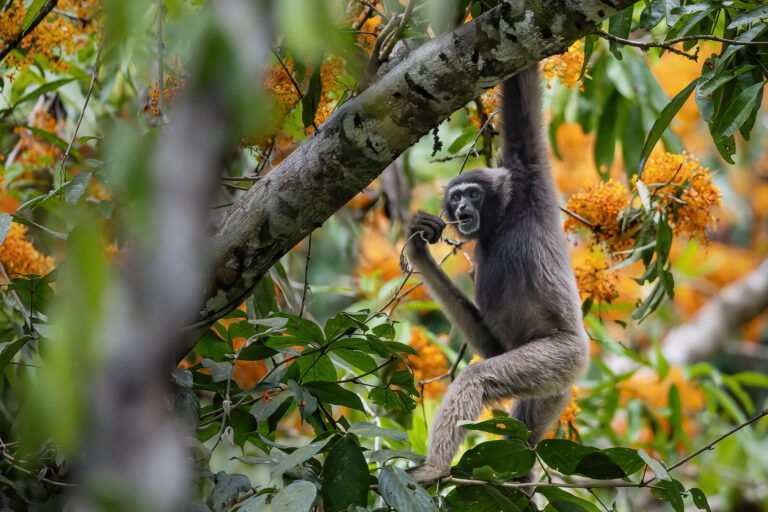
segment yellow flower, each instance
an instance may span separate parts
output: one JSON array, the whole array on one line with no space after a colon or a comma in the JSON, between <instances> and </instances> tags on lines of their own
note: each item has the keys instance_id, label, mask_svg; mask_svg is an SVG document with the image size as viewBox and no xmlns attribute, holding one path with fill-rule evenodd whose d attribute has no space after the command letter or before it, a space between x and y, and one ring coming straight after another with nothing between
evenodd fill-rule
<instances>
[{"instance_id":1,"label":"yellow flower","mask_svg":"<svg viewBox=\"0 0 768 512\"><path fill-rule=\"evenodd\" d=\"M663 153L660 157L650 158L642 175L642 181L647 185L652 186L652 192L659 200L659 204L669 216L670 224L676 234L682 234L701 239L704 243L708 242L707 230L714 229L717 220L714 213L716 209L721 203L721 192L715 187L708 169L701 167L698 161L685 152L681 154Z\"/></svg>"},{"instance_id":2,"label":"yellow flower","mask_svg":"<svg viewBox=\"0 0 768 512\"><path fill-rule=\"evenodd\" d=\"M567 203L567 209L588 221L591 225L590 229L595 242L608 240L618 236L620 229L619 215L626 209L629 201L628 193L621 183L612 179L606 182L600 182L589 185L584 191L574 194ZM564 230L576 233L578 229L586 227L585 223L573 217L569 216L566 220Z\"/></svg>"},{"instance_id":3,"label":"yellow flower","mask_svg":"<svg viewBox=\"0 0 768 512\"><path fill-rule=\"evenodd\" d=\"M11 278L18 274L29 274L46 275L53 267L53 261L51 257L42 254L36 250L32 244L26 238L27 227L17 223L12 223L10 230L0 248L0 259L6 271Z\"/></svg>"},{"instance_id":4,"label":"yellow flower","mask_svg":"<svg viewBox=\"0 0 768 512\"><path fill-rule=\"evenodd\" d=\"M571 400L560 416L555 424L555 428L547 434L546 438L553 438L561 428L566 438L574 441L579 439L579 430L575 422L576 416L581 410L577 403L576 399L578 391L577 387L573 385L572 390Z\"/></svg>"},{"instance_id":5,"label":"yellow flower","mask_svg":"<svg viewBox=\"0 0 768 512\"><path fill-rule=\"evenodd\" d=\"M549 80L558 78L563 85L571 89L578 83L579 88L583 91L583 85L579 80L584 60L583 42L577 40L567 51L561 54L552 56L544 60L542 70L543 76Z\"/></svg>"},{"instance_id":6,"label":"yellow flower","mask_svg":"<svg viewBox=\"0 0 768 512\"><path fill-rule=\"evenodd\" d=\"M577 265L573 265L574 272L580 293L583 299L590 299L594 302L599 303L611 303L614 299L618 297L618 292L619 276L614 272L609 272L610 261L602 261L594 257L588 257L583 264Z\"/></svg>"}]
</instances>

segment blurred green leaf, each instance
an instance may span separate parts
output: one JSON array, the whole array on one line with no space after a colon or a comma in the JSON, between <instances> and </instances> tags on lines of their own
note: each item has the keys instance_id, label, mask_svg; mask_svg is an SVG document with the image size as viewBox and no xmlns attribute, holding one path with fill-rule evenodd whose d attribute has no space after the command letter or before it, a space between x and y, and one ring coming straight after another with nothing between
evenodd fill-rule
<instances>
[{"instance_id":1,"label":"blurred green leaf","mask_svg":"<svg viewBox=\"0 0 768 512\"><path fill-rule=\"evenodd\" d=\"M360 448L352 438L345 436L338 440L331 449L326 459L323 471L323 478L322 493L325 510L332 512L342 511L351 506L367 506L367 500L369 480L368 466Z\"/></svg>"},{"instance_id":2,"label":"blurred green leaf","mask_svg":"<svg viewBox=\"0 0 768 512\"><path fill-rule=\"evenodd\" d=\"M379 491L389 506L401 512L438 512L438 508L432 500L430 495L405 472L401 469L393 466L385 466L381 471L379 475Z\"/></svg>"}]
</instances>

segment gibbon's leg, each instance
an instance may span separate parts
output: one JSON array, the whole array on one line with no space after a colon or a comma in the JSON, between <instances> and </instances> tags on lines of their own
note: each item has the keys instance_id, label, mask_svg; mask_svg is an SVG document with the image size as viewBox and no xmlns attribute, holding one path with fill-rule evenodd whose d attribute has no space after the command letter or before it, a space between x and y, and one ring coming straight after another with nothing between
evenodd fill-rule
<instances>
[{"instance_id":1,"label":"gibbon's leg","mask_svg":"<svg viewBox=\"0 0 768 512\"><path fill-rule=\"evenodd\" d=\"M475 420L482 410L483 406L507 398L528 400L533 398L541 403L524 405L518 412L534 436L543 436L562 409L546 410L557 405L565 406L567 392L586 366L588 359L588 345L585 337L563 332L559 332L549 337L534 340L501 355L484 360L466 367L449 387L438 410L431 427L425 464L411 471L411 477L420 482L430 481L447 475L453 458L465 434L465 430L456 423L461 420Z\"/></svg>"},{"instance_id":2,"label":"gibbon's leg","mask_svg":"<svg viewBox=\"0 0 768 512\"><path fill-rule=\"evenodd\" d=\"M572 393L571 388L562 393L544 398L522 399L515 399L509 416L522 422L528 427L531 432L528 442L533 446L552 430L556 420L570 401Z\"/></svg>"}]
</instances>

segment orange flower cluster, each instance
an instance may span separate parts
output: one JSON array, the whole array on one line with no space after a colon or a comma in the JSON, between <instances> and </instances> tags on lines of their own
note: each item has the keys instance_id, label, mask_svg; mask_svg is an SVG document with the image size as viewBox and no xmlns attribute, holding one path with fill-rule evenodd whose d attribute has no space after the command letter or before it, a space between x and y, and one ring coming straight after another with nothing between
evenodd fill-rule
<instances>
[{"instance_id":1,"label":"orange flower cluster","mask_svg":"<svg viewBox=\"0 0 768 512\"><path fill-rule=\"evenodd\" d=\"M417 381L425 381L437 377L446 373L449 368L448 362L444 354L441 349L430 341L423 331L415 327L411 327L411 339L408 344L419 353L420 357L409 356L409 364L413 371L414 377ZM430 398L434 398L441 395L446 391L448 383L447 378L424 385L424 395Z\"/></svg>"},{"instance_id":2,"label":"orange flower cluster","mask_svg":"<svg viewBox=\"0 0 768 512\"><path fill-rule=\"evenodd\" d=\"M27 227L14 222L11 226L10 230L0 248L0 261L11 278L18 274L27 274L46 275L53 267L53 259L49 256L44 255L37 251L33 245L26 239Z\"/></svg>"},{"instance_id":3,"label":"orange flower cluster","mask_svg":"<svg viewBox=\"0 0 768 512\"><path fill-rule=\"evenodd\" d=\"M577 403L576 399L578 391L577 387L573 385L571 400L568 405L557 420L555 428L547 434L546 438L553 438L558 431L562 430L566 439L577 441L579 438L579 430L575 422L576 416L581 410Z\"/></svg>"},{"instance_id":4,"label":"orange flower cluster","mask_svg":"<svg viewBox=\"0 0 768 512\"><path fill-rule=\"evenodd\" d=\"M579 290L583 299L590 299L594 302L599 303L611 303L618 295L619 276L614 272L609 272L610 263L600 261L596 258L592 257L588 257L583 264L573 266L575 275Z\"/></svg>"},{"instance_id":5,"label":"orange flower cluster","mask_svg":"<svg viewBox=\"0 0 768 512\"><path fill-rule=\"evenodd\" d=\"M31 131L23 127L15 127L13 131L21 136L18 142L18 157L17 161L25 167L29 166L34 167L44 167L52 164L61 156L61 149L54 145L38 137ZM53 134L64 130L64 120L58 121L50 114L41 109L34 114L31 126Z\"/></svg>"},{"instance_id":6,"label":"orange flower cluster","mask_svg":"<svg viewBox=\"0 0 768 512\"><path fill-rule=\"evenodd\" d=\"M670 215L670 222L676 234L685 234L701 239L704 243L708 242L707 230L715 226L717 220L714 214L716 207L721 204L721 193L714 185L707 168L702 168L697 160L685 153L679 154L663 153L661 156L649 159L642 177L643 182L650 186L657 185L652 191L659 200L659 205Z\"/></svg>"},{"instance_id":7,"label":"orange flower cluster","mask_svg":"<svg viewBox=\"0 0 768 512\"><path fill-rule=\"evenodd\" d=\"M572 195L567 204L568 210L582 217L590 223L594 242L606 241L615 237L619 234L620 228L619 216L626 208L629 202L629 196L624 186L612 179L606 182L601 182L590 185L583 191ZM577 219L569 216L565 223L564 230L575 233L578 229L586 227L584 223Z\"/></svg>"},{"instance_id":8,"label":"orange flower cluster","mask_svg":"<svg viewBox=\"0 0 768 512\"><path fill-rule=\"evenodd\" d=\"M577 40L567 51L561 54L552 56L543 61L542 72L545 78L549 80L556 78L565 86L571 89L578 84L579 88L583 91L583 84L579 81L584 60L583 42Z\"/></svg>"},{"instance_id":9,"label":"orange flower cluster","mask_svg":"<svg viewBox=\"0 0 768 512\"><path fill-rule=\"evenodd\" d=\"M19 45L22 54L15 52L8 54L5 61L5 66L17 70L24 70L37 59L41 57L48 60L52 69L62 72L68 71L69 65L63 58L71 54L77 49L79 37L91 31L93 23L85 23L52 13L29 34L25 36ZM27 9L23 0L12 0L11 4L0 16L0 40L6 42L16 38L21 28ZM89 19L97 2L89 1L68 0L59 3L59 8L85 19ZM11 79L15 76L15 71L6 75Z\"/></svg>"},{"instance_id":10,"label":"orange flower cluster","mask_svg":"<svg viewBox=\"0 0 768 512\"><path fill-rule=\"evenodd\" d=\"M705 405L705 395L698 383L686 380L680 367L671 367L664 379L660 379L657 373L651 371L637 372L628 379L617 384L623 404L633 400L639 400L658 416L660 423L668 429L667 420L657 413L658 409L669 406L669 391L673 384L677 387L680 396L681 408L683 412L683 428L691 436L695 431L695 425L689 417L692 413L702 410Z\"/></svg>"},{"instance_id":11,"label":"orange flower cluster","mask_svg":"<svg viewBox=\"0 0 768 512\"><path fill-rule=\"evenodd\" d=\"M169 72L164 80L163 89L163 98L165 108L169 108L178 98L184 86L185 82L182 78L173 77ZM149 114L154 117L160 116L159 101L159 92L158 82L153 82L150 86L150 90L147 103L144 108L144 112Z\"/></svg>"},{"instance_id":12,"label":"orange flower cluster","mask_svg":"<svg viewBox=\"0 0 768 512\"><path fill-rule=\"evenodd\" d=\"M342 74L346 65L346 61L340 57L333 56L322 63L321 71L322 94L315 118L315 124L320 125L328 118L333 109L333 102L336 97L334 93L337 86L336 80L338 76Z\"/></svg>"},{"instance_id":13,"label":"orange flower cluster","mask_svg":"<svg viewBox=\"0 0 768 512\"><path fill-rule=\"evenodd\" d=\"M499 109L501 97L501 85L486 91L480 98L480 103L482 104L485 115L490 116ZM484 123L479 113L475 101L465 107L470 121L479 131ZM491 119L488 127L495 130L498 128L500 116L496 116Z\"/></svg>"}]
</instances>

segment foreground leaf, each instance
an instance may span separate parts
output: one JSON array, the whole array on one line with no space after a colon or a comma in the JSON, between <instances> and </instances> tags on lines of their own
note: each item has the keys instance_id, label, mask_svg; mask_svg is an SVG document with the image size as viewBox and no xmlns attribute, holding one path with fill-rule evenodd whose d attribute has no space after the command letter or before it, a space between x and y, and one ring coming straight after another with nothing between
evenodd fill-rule
<instances>
[{"instance_id":1,"label":"foreground leaf","mask_svg":"<svg viewBox=\"0 0 768 512\"><path fill-rule=\"evenodd\" d=\"M323 480L322 493L325 510L329 512L341 511L352 505L363 506L367 504L369 473L367 464L360 448L351 437L343 437L336 442L327 457L323 471Z\"/></svg>"},{"instance_id":2,"label":"foreground leaf","mask_svg":"<svg viewBox=\"0 0 768 512\"><path fill-rule=\"evenodd\" d=\"M389 506L401 512L438 512L438 508L432 500L430 495L409 476L406 472L399 468L392 466L386 466L380 471L379 482L379 491Z\"/></svg>"}]
</instances>

